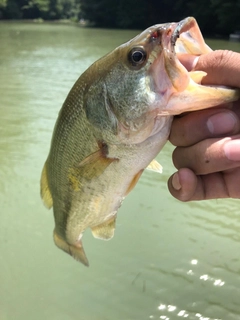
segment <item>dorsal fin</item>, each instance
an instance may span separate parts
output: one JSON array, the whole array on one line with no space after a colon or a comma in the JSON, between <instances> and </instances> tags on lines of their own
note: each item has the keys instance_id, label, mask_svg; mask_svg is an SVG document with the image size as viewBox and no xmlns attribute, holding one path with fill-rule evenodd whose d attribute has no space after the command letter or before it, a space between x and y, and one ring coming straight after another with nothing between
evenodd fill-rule
<instances>
[{"instance_id":1,"label":"dorsal fin","mask_svg":"<svg viewBox=\"0 0 240 320\"><path fill-rule=\"evenodd\" d=\"M41 196L44 204L49 210L53 205L53 201L50 189L49 188L47 173L46 167L46 163L45 162L42 172L40 184L41 186Z\"/></svg>"},{"instance_id":2,"label":"dorsal fin","mask_svg":"<svg viewBox=\"0 0 240 320\"><path fill-rule=\"evenodd\" d=\"M154 159L155 160L151 160L153 161L148 165L146 169L152 171L159 173L162 173L162 169L163 169L160 163L158 163L158 161Z\"/></svg>"}]
</instances>

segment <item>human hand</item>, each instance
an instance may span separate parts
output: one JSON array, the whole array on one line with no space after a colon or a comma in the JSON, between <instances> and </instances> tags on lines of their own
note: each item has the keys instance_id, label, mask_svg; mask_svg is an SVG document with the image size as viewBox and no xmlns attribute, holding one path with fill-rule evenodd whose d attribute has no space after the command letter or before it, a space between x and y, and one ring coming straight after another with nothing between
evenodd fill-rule
<instances>
[{"instance_id":1,"label":"human hand","mask_svg":"<svg viewBox=\"0 0 240 320\"><path fill-rule=\"evenodd\" d=\"M230 108L226 106L218 107L190 113L181 117L176 117L173 122L169 139L176 148L173 153L173 162L178 171L169 178L168 185L169 190L172 195L179 200L184 201L224 198L240 198L240 100L231 104ZM199 57L198 62L195 61L193 56L189 63L196 63L194 70L201 70L207 72L207 76L203 79L202 84L226 85L240 88L240 53L228 51L217 50Z\"/></svg>"}]
</instances>

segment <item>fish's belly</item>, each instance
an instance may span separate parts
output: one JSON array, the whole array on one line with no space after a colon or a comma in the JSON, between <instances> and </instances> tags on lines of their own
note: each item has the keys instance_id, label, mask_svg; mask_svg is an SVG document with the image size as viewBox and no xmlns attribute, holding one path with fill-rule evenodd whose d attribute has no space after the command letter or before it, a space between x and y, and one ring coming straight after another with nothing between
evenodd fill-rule
<instances>
[{"instance_id":1,"label":"fish's belly","mask_svg":"<svg viewBox=\"0 0 240 320\"><path fill-rule=\"evenodd\" d=\"M160 151L167 139L169 128L168 126L165 135L158 133L151 137L141 145L132 145L127 151L125 146L122 148L114 146L109 149L109 156L118 160L113 162L108 166L104 170L100 175L83 180L83 177L79 177L79 188L74 189L71 198L72 199L68 215L66 229L66 237L69 243L75 242L88 227L92 229L115 222L117 211L125 197L135 186L143 171ZM107 238L106 237L96 236L99 238ZM87 177L89 175L82 175Z\"/></svg>"},{"instance_id":2,"label":"fish's belly","mask_svg":"<svg viewBox=\"0 0 240 320\"><path fill-rule=\"evenodd\" d=\"M117 170L115 165L111 170L107 170L104 174L95 181L94 179L86 184L83 189L75 194L72 201L70 210L67 221L66 232L66 239L72 244L88 227L93 229L100 225L115 220L117 211L121 204L127 192L133 178L135 172L130 174L122 171L118 174L120 169L119 167Z\"/></svg>"}]
</instances>

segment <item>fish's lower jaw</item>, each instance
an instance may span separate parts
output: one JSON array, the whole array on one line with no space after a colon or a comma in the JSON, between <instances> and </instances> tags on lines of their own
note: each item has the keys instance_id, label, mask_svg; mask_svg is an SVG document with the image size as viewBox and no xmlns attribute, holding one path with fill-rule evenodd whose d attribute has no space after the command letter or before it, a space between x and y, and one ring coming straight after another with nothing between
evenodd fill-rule
<instances>
[{"instance_id":1,"label":"fish's lower jaw","mask_svg":"<svg viewBox=\"0 0 240 320\"><path fill-rule=\"evenodd\" d=\"M233 89L225 87L215 86L209 86L199 85L191 81L190 85L186 89L185 91L172 96L169 101L167 105L164 109L159 112L159 116L173 115L177 115L185 112L201 110L209 108L226 103L238 100L240 97L240 89Z\"/></svg>"},{"instance_id":2,"label":"fish's lower jaw","mask_svg":"<svg viewBox=\"0 0 240 320\"><path fill-rule=\"evenodd\" d=\"M89 263L82 245L81 241L78 242L77 245L70 244L68 243L62 238L57 234L56 230L54 230L53 239L54 237L54 242L58 248L59 248L70 255L76 260L88 267L89 265Z\"/></svg>"}]
</instances>

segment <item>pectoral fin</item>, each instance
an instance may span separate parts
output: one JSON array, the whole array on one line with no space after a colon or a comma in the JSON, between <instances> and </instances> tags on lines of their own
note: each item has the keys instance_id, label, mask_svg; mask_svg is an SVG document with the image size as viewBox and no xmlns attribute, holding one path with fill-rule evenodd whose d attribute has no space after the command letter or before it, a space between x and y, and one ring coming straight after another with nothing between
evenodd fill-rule
<instances>
[{"instance_id":1,"label":"pectoral fin","mask_svg":"<svg viewBox=\"0 0 240 320\"><path fill-rule=\"evenodd\" d=\"M82 181L87 180L89 181L102 175L108 166L113 162L119 160L116 158L108 158L107 155L108 151L107 149L107 145L98 142L100 149L89 155L84 159L75 167L69 169L69 173L68 176L70 184L71 184L74 191L78 191L81 189L81 185Z\"/></svg>"},{"instance_id":2,"label":"pectoral fin","mask_svg":"<svg viewBox=\"0 0 240 320\"><path fill-rule=\"evenodd\" d=\"M108 240L112 238L114 235L116 221L116 217L113 217L113 218L95 227L91 228L93 236L96 238L104 240Z\"/></svg>"},{"instance_id":3,"label":"pectoral fin","mask_svg":"<svg viewBox=\"0 0 240 320\"><path fill-rule=\"evenodd\" d=\"M77 242L76 245L69 244L57 234L56 230L54 230L54 241L57 247L58 247L70 255L76 260L82 263L86 266L89 266L89 263L83 248L82 243L81 241Z\"/></svg>"},{"instance_id":4,"label":"pectoral fin","mask_svg":"<svg viewBox=\"0 0 240 320\"><path fill-rule=\"evenodd\" d=\"M47 173L46 167L46 163L45 162L42 172L40 186L41 184L41 196L45 206L49 209L53 206L53 202L51 193L49 187Z\"/></svg>"},{"instance_id":5,"label":"pectoral fin","mask_svg":"<svg viewBox=\"0 0 240 320\"><path fill-rule=\"evenodd\" d=\"M119 159L111 158L107 158L107 157L103 155L102 150L98 150L84 159L79 165L77 168L82 174L83 177L89 180L93 179L92 178L100 176L105 170L113 161L117 161Z\"/></svg>"},{"instance_id":6,"label":"pectoral fin","mask_svg":"<svg viewBox=\"0 0 240 320\"><path fill-rule=\"evenodd\" d=\"M159 162L158 164L158 161L154 159L147 167L146 169L150 171L153 171L157 173L162 173L163 169L163 168Z\"/></svg>"}]
</instances>

